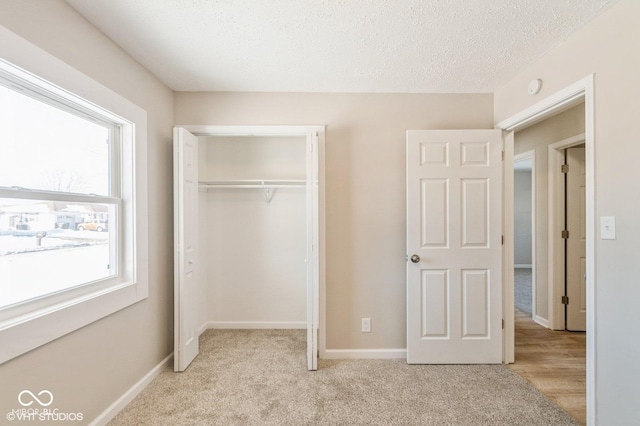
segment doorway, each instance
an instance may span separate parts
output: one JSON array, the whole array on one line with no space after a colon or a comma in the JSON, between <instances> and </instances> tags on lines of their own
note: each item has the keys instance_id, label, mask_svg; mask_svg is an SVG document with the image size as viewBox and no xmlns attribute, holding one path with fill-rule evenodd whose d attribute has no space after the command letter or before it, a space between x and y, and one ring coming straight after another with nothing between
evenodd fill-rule
<instances>
[{"instance_id":1,"label":"doorway","mask_svg":"<svg viewBox=\"0 0 640 426\"><path fill-rule=\"evenodd\" d=\"M552 143L548 147L549 166L548 170L549 182L548 209L549 213L548 228L548 260L550 289L549 294L549 328L556 330L586 331L586 299L587 295L586 278L586 228L585 183L585 134L584 133ZM580 162L573 161L573 168L567 164L567 150L576 149L582 153ZM578 186L569 193L567 184L572 181L571 186ZM571 325L567 324L571 314Z\"/></svg>"},{"instance_id":2,"label":"doorway","mask_svg":"<svg viewBox=\"0 0 640 426\"><path fill-rule=\"evenodd\" d=\"M529 150L514 156L514 273L514 288L515 308L530 318L536 318L536 268L535 209L536 204L535 175L535 150Z\"/></svg>"},{"instance_id":3,"label":"doorway","mask_svg":"<svg viewBox=\"0 0 640 426\"><path fill-rule=\"evenodd\" d=\"M324 126L178 126L175 130L175 164L176 278L175 291L176 371L183 371L197 354L197 338L207 328L227 328L249 323L249 328L307 328L307 369L317 369L320 294L324 276ZM274 288L289 297L302 300L306 308L284 313L282 308L269 306L268 297L280 303L291 304L273 298ZM283 269L288 271L287 279L297 286L294 297L293 291L278 289L285 279L271 276ZM272 289L263 294L253 295L261 289L246 289L247 283L263 284L271 278ZM211 278L225 282L215 297L208 296ZM215 228L210 231L199 229L203 221L213 217ZM197 240L218 241L225 246L216 252L217 245L203 245ZM223 316L212 319L207 314L212 305ZM259 270L257 275L245 275L237 281L240 269L252 271ZM234 245L240 244L236 256L224 258ZM236 317L239 303L250 318ZM194 244L186 245L184 235L193 236ZM291 214L295 214L301 218L293 224ZM192 350L186 350L189 341L194 342ZM256 314L256 305L265 311ZM235 306L230 312L224 304ZM239 244L239 233L245 234ZM282 255L274 255L276 247ZM185 256L190 247L193 254ZM237 292L240 283L245 286ZM226 234L235 230L234 236ZM214 266L224 267L218 271ZM237 299L231 300L228 293Z\"/></svg>"},{"instance_id":4,"label":"doorway","mask_svg":"<svg viewBox=\"0 0 640 426\"><path fill-rule=\"evenodd\" d=\"M596 316L594 299L595 293L595 174L595 155L594 132L595 113L594 104L594 75L590 75L524 110L499 123L496 127L511 133L525 129L530 126L584 102L585 177L586 186L585 197L586 212L585 216L586 230L586 296L587 318L586 357L586 392L587 408L586 419L590 423L595 421L595 344ZM505 328L504 335L504 363L512 363L514 359L515 328L514 309L514 294L513 279L507 275L514 267L513 246L513 176L510 172L513 168L514 152L513 136L505 138L505 169L510 173L505 173L505 198L504 202L505 216L505 238L504 261L505 274L503 299L504 303ZM554 312L549 312L549 321L558 321ZM550 243L548 249L553 249ZM539 265L542 259L538 259Z\"/></svg>"},{"instance_id":5,"label":"doorway","mask_svg":"<svg viewBox=\"0 0 640 426\"><path fill-rule=\"evenodd\" d=\"M586 420L585 371L585 334L566 331L575 329L565 325L565 309L579 306L580 297L570 296L570 304L555 304L556 293L559 301L563 299L571 276L569 272L572 263L580 269L586 259L577 257L565 252L569 245L584 241L584 222L584 161L571 161L567 168L565 157L576 157L574 151L585 153L579 145L584 143L584 105L580 104L515 134L514 181L514 231L515 362L508 367L527 380L535 387L583 424ZM540 273L541 291L533 290L540 302L541 310L532 315L519 299L523 284L531 285L531 281L521 282L531 278L532 269L527 269L527 257L523 255L521 246L525 229L531 223L539 223L542 232L535 238L538 248L533 250L542 261L532 270ZM541 159L539 171L543 175L532 178L539 186L532 191L537 197L532 197L530 184L527 178L529 171L527 158L535 157L536 151ZM552 327L548 319L552 310L560 323ZM577 225L570 224L568 220L580 210L583 214L578 216ZM564 133L569 134L578 132L582 134L555 142ZM531 201L531 212L527 212L522 199ZM551 253L548 249L550 243L559 248ZM530 219L532 211L537 213L538 218ZM558 280L548 280L548 276L556 276ZM575 186L578 191L570 191L570 186ZM570 185L570 181L577 181L577 185ZM566 229L569 235L563 236Z\"/></svg>"},{"instance_id":6,"label":"doorway","mask_svg":"<svg viewBox=\"0 0 640 426\"><path fill-rule=\"evenodd\" d=\"M586 257L585 194L585 153L584 144L565 149L565 165L563 171L565 175L565 228L566 232L565 247L565 300L564 298L566 324L565 328L569 331L586 331Z\"/></svg>"}]
</instances>

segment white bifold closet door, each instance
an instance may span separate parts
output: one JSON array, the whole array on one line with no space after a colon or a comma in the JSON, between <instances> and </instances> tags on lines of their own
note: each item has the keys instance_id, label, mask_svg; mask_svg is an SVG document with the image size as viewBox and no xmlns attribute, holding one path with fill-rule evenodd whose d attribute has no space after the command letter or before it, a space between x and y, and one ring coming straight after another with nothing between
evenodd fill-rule
<instances>
[{"instance_id":1,"label":"white bifold closet door","mask_svg":"<svg viewBox=\"0 0 640 426\"><path fill-rule=\"evenodd\" d=\"M174 260L174 305L175 309L174 316L175 320L174 329L174 371L184 371L198 354L199 350L199 317L198 301L201 296L199 281L197 212L198 214L198 138L181 128L175 128L174 133L174 243L175 247Z\"/></svg>"}]
</instances>

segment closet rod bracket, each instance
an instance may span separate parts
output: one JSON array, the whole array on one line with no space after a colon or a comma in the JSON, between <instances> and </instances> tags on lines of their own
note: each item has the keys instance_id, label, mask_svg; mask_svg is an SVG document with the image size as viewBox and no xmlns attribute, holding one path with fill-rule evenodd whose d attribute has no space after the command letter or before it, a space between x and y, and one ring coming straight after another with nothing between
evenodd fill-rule
<instances>
[{"instance_id":1,"label":"closet rod bracket","mask_svg":"<svg viewBox=\"0 0 640 426\"><path fill-rule=\"evenodd\" d=\"M263 190L266 203L269 204L270 204L271 201L276 190L276 188L265 186Z\"/></svg>"}]
</instances>

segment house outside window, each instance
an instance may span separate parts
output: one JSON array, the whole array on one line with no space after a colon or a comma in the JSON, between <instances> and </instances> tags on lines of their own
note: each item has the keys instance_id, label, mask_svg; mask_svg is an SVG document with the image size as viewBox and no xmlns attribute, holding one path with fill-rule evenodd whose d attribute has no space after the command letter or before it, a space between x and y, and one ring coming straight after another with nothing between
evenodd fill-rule
<instances>
[{"instance_id":1,"label":"house outside window","mask_svg":"<svg viewBox=\"0 0 640 426\"><path fill-rule=\"evenodd\" d=\"M120 140L117 124L105 121L83 112L73 110L73 105L47 96L46 91L26 85L16 86L13 80L0 78L0 127L4 134L0 149L0 261L0 308L21 304L70 289L95 283L116 276L118 269L118 257L117 220L120 215L119 206L122 201L118 174L121 169L118 156Z\"/></svg>"}]
</instances>

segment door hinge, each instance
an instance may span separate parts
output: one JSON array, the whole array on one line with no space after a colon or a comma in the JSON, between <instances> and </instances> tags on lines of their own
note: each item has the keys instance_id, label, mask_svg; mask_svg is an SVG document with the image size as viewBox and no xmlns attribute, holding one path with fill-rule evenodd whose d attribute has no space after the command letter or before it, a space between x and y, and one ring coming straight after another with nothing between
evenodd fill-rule
<instances>
[{"instance_id":1,"label":"door hinge","mask_svg":"<svg viewBox=\"0 0 640 426\"><path fill-rule=\"evenodd\" d=\"M504 160L504 151L501 151L501 158L503 162Z\"/></svg>"},{"instance_id":2,"label":"door hinge","mask_svg":"<svg viewBox=\"0 0 640 426\"><path fill-rule=\"evenodd\" d=\"M568 239L569 237L569 231L567 230L562 230L561 235L562 238L564 239Z\"/></svg>"},{"instance_id":3,"label":"door hinge","mask_svg":"<svg viewBox=\"0 0 640 426\"><path fill-rule=\"evenodd\" d=\"M567 305L569 304L569 297L567 296L562 296L562 299L561 300L562 304Z\"/></svg>"},{"instance_id":4,"label":"door hinge","mask_svg":"<svg viewBox=\"0 0 640 426\"><path fill-rule=\"evenodd\" d=\"M504 319L502 319L502 329L504 329Z\"/></svg>"},{"instance_id":5,"label":"door hinge","mask_svg":"<svg viewBox=\"0 0 640 426\"><path fill-rule=\"evenodd\" d=\"M501 244L504 245L504 235L502 235L501 238Z\"/></svg>"},{"instance_id":6,"label":"door hinge","mask_svg":"<svg viewBox=\"0 0 640 426\"><path fill-rule=\"evenodd\" d=\"M561 172L566 174L567 173L569 172L569 165L567 164L563 164L561 167Z\"/></svg>"}]
</instances>

